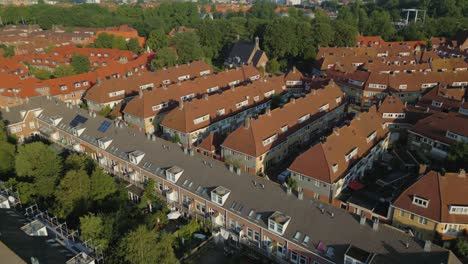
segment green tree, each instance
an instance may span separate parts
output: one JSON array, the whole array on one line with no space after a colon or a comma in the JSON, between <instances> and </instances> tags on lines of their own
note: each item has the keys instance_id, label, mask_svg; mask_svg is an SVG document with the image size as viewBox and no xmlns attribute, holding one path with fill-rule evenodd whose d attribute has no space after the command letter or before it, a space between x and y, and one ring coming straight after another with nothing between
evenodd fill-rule
<instances>
[{"instance_id":1,"label":"green tree","mask_svg":"<svg viewBox=\"0 0 468 264\"><path fill-rule=\"evenodd\" d=\"M127 43L127 49L135 53L139 53L140 49L140 46L138 40L135 38L131 38Z\"/></svg>"},{"instance_id":2,"label":"green tree","mask_svg":"<svg viewBox=\"0 0 468 264\"><path fill-rule=\"evenodd\" d=\"M454 163L458 168L463 167L466 171L468 168L468 143L466 142L456 142L458 143L452 145L449 150L448 156L448 160Z\"/></svg>"},{"instance_id":3,"label":"green tree","mask_svg":"<svg viewBox=\"0 0 468 264\"><path fill-rule=\"evenodd\" d=\"M74 72L77 74L85 73L90 71L90 63L89 59L86 55L80 54L75 54L72 56L71 65L72 67Z\"/></svg>"},{"instance_id":4,"label":"green tree","mask_svg":"<svg viewBox=\"0 0 468 264\"><path fill-rule=\"evenodd\" d=\"M55 78L59 78L68 76L75 75L75 73L74 68L70 65L60 65L59 67L55 68L55 70L53 72L53 77Z\"/></svg>"},{"instance_id":5,"label":"green tree","mask_svg":"<svg viewBox=\"0 0 468 264\"><path fill-rule=\"evenodd\" d=\"M296 180L290 177L288 177L287 182L287 183L290 188L294 190L297 189L298 185Z\"/></svg>"},{"instance_id":6,"label":"green tree","mask_svg":"<svg viewBox=\"0 0 468 264\"><path fill-rule=\"evenodd\" d=\"M145 225L141 225L134 230L128 233L119 243L119 253L127 263L138 264L149 264L154 263L154 260L161 264L174 264L178 262L173 250L173 238L165 233L158 234L149 229Z\"/></svg>"},{"instance_id":7,"label":"green tree","mask_svg":"<svg viewBox=\"0 0 468 264\"><path fill-rule=\"evenodd\" d=\"M182 33L176 34L172 40L172 42L176 48L178 57L178 61L181 63L185 63L198 60L203 57L203 51L201 47L199 38L197 34L193 32Z\"/></svg>"},{"instance_id":8,"label":"green tree","mask_svg":"<svg viewBox=\"0 0 468 264\"><path fill-rule=\"evenodd\" d=\"M169 40L163 28L158 28L160 29L152 30L150 33L147 39L146 44L150 49L154 50L158 50L167 47L169 44Z\"/></svg>"},{"instance_id":9,"label":"green tree","mask_svg":"<svg viewBox=\"0 0 468 264\"><path fill-rule=\"evenodd\" d=\"M88 200L90 195L90 179L86 172L82 170L77 171L73 170L66 173L65 177L61 180L59 185L55 193L57 204L56 212L59 217L64 218L68 217L71 214L80 215L87 211L89 202Z\"/></svg>"},{"instance_id":10,"label":"green tree","mask_svg":"<svg viewBox=\"0 0 468 264\"><path fill-rule=\"evenodd\" d=\"M114 35L109 34L105 33L102 33L98 35L94 42L94 44L93 46L97 48L112 48L113 46L114 39Z\"/></svg>"},{"instance_id":11,"label":"green tree","mask_svg":"<svg viewBox=\"0 0 468 264\"><path fill-rule=\"evenodd\" d=\"M114 179L108 174L101 169L100 168L96 168L91 175L91 184L90 197L95 201L101 201L114 194L118 191L118 186Z\"/></svg>"},{"instance_id":12,"label":"green tree","mask_svg":"<svg viewBox=\"0 0 468 264\"><path fill-rule=\"evenodd\" d=\"M340 47L355 46L356 44L358 32L357 33L357 28L351 25L349 25L341 21L335 21L334 25L335 29L334 39L333 44L336 46Z\"/></svg>"},{"instance_id":13,"label":"green tree","mask_svg":"<svg viewBox=\"0 0 468 264\"><path fill-rule=\"evenodd\" d=\"M112 48L114 49L125 50L127 49L127 43L124 37L120 36L113 36L112 44Z\"/></svg>"},{"instance_id":14,"label":"green tree","mask_svg":"<svg viewBox=\"0 0 468 264\"><path fill-rule=\"evenodd\" d=\"M276 15L275 10L277 6L276 4L271 1L263 0L255 0L251 8L249 9L248 14L251 16L262 19L273 19Z\"/></svg>"},{"instance_id":15,"label":"green tree","mask_svg":"<svg viewBox=\"0 0 468 264\"><path fill-rule=\"evenodd\" d=\"M195 220L191 220L185 225L184 225L176 232L177 236L186 240L189 240L195 232L199 231L200 229L200 224Z\"/></svg>"},{"instance_id":16,"label":"green tree","mask_svg":"<svg viewBox=\"0 0 468 264\"><path fill-rule=\"evenodd\" d=\"M93 171L95 167L95 163L94 162L89 156L82 154L73 153L65 159L64 166L64 167L66 171L73 170L83 170L87 172L89 174Z\"/></svg>"},{"instance_id":17,"label":"green tree","mask_svg":"<svg viewBox=\"0 0 468 264\"><path fill-rule=\"evenodd\" d=\"M267 66L267 71L273 74L275 74L279 72L280 70L280 65L276 58L274 58L270 60L267 62L266 68Z\"/></svg>"},{"instance_id":18,"label":"green tree","mask_svg":"<svg viewBox=\"0 0 468 264\"><path fill-rule=\"evenodd\" d=\"M145 187L143 194L141 198L140 205L142 207L148 207L151 213L154 203L159 200L158 199L156 192L156 189L155 182L153 179L149 179Z\"/></svg>"},{"instance_id":19,"label":"green tree","mask_svg":"<svg viewBox=\"0 0 468 264\"><path fill-rule=\"evenodd\" d=\"M15 162L16 173L18 177L34 184L36 193L34 195L47 198L51 196L54 190L55 185L62 170L62 162L60 157L50 148L42 142L35 142L18 147L18 153Z\"/></svg>"},{"instance_id":20,"label":"green tree","mask_svg":"<svg viewBox=\"0 0 468 264\"><path fill-rule=\"evenodd\" d=\"M3 55L1 56L6 57L11 57L15 55L15 47L13 46L9 46L2 44L0 44L0 49L3 49Z\"/></svg>"},{"instance_id":21,"label":"green tree","mask_svg":"<svg viewBox=\"0 0 468 264\"><path fill-rule=\"evenodd\" d=\"M81 237L84 240L91 240L91 244L96 247L96 246L100 246L104 251L107 249L112 238L113 231L113 225L107 222L105 216L100 216L89 214L79 218L80 221Z\"/></svg>"},{"instance_id":22,"label":"green tree","mask_svg":"<svg viewBox=\"0 0 468 264\"><path fill-rule=\"evenodd\" d=\"M458 239L456 245L456 250L460 256L464 257L468 257L468 241L463 239Z\"/></svg>"},{"instance_id":23,"label":"green tree","mask_svg":"<svg viewBox=\"0 0 468 264\"><path fill-rule=\"evenodd\" d=\"M13 171L15 167L15 146L7 141L9 139L8 138L4 124L2 120L0 120L0 179L4 179L8 178L3 176L9 176Z\"/></svg>"},{"instance_id":24,"label":"green tree","mask_svg":"<svg viewBox=\"0 0 468 264\"><path fill-rule=\"evenodd\" d=\"M162 48L156 55L151 62L151 66L152 70L162 69L164 67L171 67L175 65L177 61L177 58L175 52L168 48Z\"/></svg>"},{"instance_id":25,"label":"green tree","mask_svg":"<svg viewBox=\"0 0 468 264\"><path fill-rule=\"evenodd\" d=\"M29 67L30 73L36 78L37 78L41 80L47 80L53 77L52 73L49 71L44 69L40 69L35 67Z\"/></svg>"},{"instance_id":26,"label":"green tree","mask_svg":"<svg viewBox=\"0 0 468 264\"><path fill-rule=\"evenodd\" d=\"M366 33L367 35L371 35L380 36L385 40L391 40L394 36L396 32L395 28L392 23L392 20L389 13L386 11L377 11L377 10L372 12L369 18L368 29L367 27Z\"/></svg>"}]
</instances>

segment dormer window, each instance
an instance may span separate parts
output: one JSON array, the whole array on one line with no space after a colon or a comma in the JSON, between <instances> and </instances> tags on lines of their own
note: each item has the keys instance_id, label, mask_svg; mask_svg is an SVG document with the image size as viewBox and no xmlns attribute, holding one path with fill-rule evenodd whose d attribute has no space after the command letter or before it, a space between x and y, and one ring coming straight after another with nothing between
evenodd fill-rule
<instances>
[{"instance_id":1,"label":"dormer window","mask_svg":"<svg viewBox=\"0 0 468 264\"><path fill-rule=\"evenodd\" d=\"M412 202L413 204L421 207L426 208L428 207L429 201L423 198L417 196L413 196L413 200Z\"/></svg>"},{"instance_id":2,"label":"dormer window","mask_svg":"<svg viewBox=\"0 0 468 264\"><path fill-rule=\"evenodd\" d=\"M248 105L248 100L245 100L236 104L236 108L238 109L244 106Z\"/></svg>"},{"instance_id":3,"label":"dormer window","mask_svg":"<svg viewBox=\"0 0 468 264\"><path fill-rule=\"evenodd\" d=\"M63 91L67 90L67 86L65 85L60 85L60 90Z\"/></svg>"},{"instance_id":4,"label":"dormer window","mask_svg":"<svg viewBox=\"0 0 468 264\"><path fill-rule=\"evenodd\" d=\"M166 85L168 85L172 82L169 80L163 80L162 83Z\"/></svg>"},{"instance_id":5,"label":"dormer window","mask_svg":"<svg viewBox=\"0 0 468 264\"><path fill-rule=\"evenodd\" d=\"M441 106L442 108L442 104L444 103L433 100L432 102L432 106L440 108Z\"/></svg>"},{"instance_id":6,"label":"dormer window","mask_svg":"<svg viewBox=\"0 0 468 264\"><path fill-rule=\"evenodd\" d=\"M211 192L211 201L218 204L219 205L223 206L229 195L231 191L228 189L222 186L218 186L213 190Z\"/></svg>"},{"instance_id":7,"label":"dormer window","mask_svg":"<svg viewBox=\"0 0 468 264\"><path fill-rule=\"evenodd\" d=\"M347 163L348 162L357 155L358 149L357 147L356 147L352 149L349 153L345 155L345 159Z\"/></svg>"},{"instance_id":8,"label":"dormer window","mask_svg":"<svg viewBox=\"0 0 468 264\"><path fill-rule=\"evenodd\" d=\"M303 116L298 119L298 124L300 124L304 122L310 118L310 114L307 114Z\"/></svg>"},{"instance_id":9,"label":"dormer window","mask_svg":"<svg viewBox=\"0 0 468 264\"><path fill-rule=\"evenodd\" d=\"M77 137L78 137L84 132L85 128L83 127L73 127L72 130L72 134Z\"/></svg>"},{"instance_id":10,"label":"dormer window","mask_svg":"<svg viewBox=\"0 0 468 264\"><path fill-rule=\"evenodd\" d=\"M179 76L178 79L179 81L183 81L189 79L190 77L190 75L182 75L184 76Z\"/></svg>"},{"instance_id":11,"label":"dormer window","mask_svg":"<svg viewBox=\"0 0 468 264\"><path fill-rule=\"evenodd\" d=\"M112 143L112 139L108 138L100 138L102 139L98 139L98 146L103 149L107 149L110 145Z\"/></svg>"},{"instance_id":12,"label":"dormer window","mask_svg":"<svg viewBox=\"0 0 468 264\"><path fill-rule=\"evenodd\" d=\"M56 126L60 123L63 118L59 116L53 116L55 117L51 117L50 120L54 126Z\"/></svg>"},{"instance_id":13,"label":"dormer window","mask_svg":"<svg viewBox=\"0 0 468 264\"><path fill-rule=\"evenodd\" d=\"M219 90L219 86L217 86L207 89L207 93L212 93Z\"/></svg>"},{"instance_id":14,"label":"dormer window","mask_svg":"<svg viewBox=\"0 0 468 264\"><path fill-rule=\"evenodd\" d=\"M274 96L275 90L271 90L265 93L264 94L265 97L267 98L272 96L273 94Z\"/></svg>"},{"instance_id":15,"label":"dormer window","mask_svg":"<svg viewBox=\"0 0 468 264\"><path fill-rule=\"evenodd\" d=\"M202 76L210 74L210 70L207 70L200 72L200 76Z\"/></svg>"},{"instance_id":16,"label":"dormer window","mask_svg":"<svg viewBox=\"0 0 468 264\"><path fill-rule=\"evenodd\" d=\"M273 135L266 139L262 141L263 146L266 146L270 144L277 139L278 135L276 134Z\"/></svg>"},{"instance_id":17,"label":"dormer window","mask_svg":"<svg viewBox=\"0 0 468 264\"><path fill-rule=\"evenodd\" d=\"M338 164L336 163L332 165L332 169L335 174L338 170Z\"/></svg>"},{"instance_id":18,"label":"dormer window","mask_svg":"<svg viewBox=\"0 0 468 264\"><path fill-rule=\"evenodd\" d=\"M466 206L450 205L449 212L450 214L463 215L468 215L468 206Z\"/></svg>"},{"instance_id":19,"label":"dormer window","mask_svg":"<svg viewBox=\"0 0 468 264\"><path fill-rule=\"evenodd\" d=\"M218 109L216 112L217 116L221 116L225 114L225 109L224 108L222 109Z\"/></svg>"},{"instance_id":20,"label":"dormer window","mask_svg":"<svg viewBox=\"0 0 468 264\"><path fill-rule=\"evenodd\" d=\"M283 133L288 131L288 125L284 125L286 126L281 127L281 132Z\"/></svg>"},{"instance_id":21,"label":"dormer window","mask_svg":"<svg viewBox=\"0 0 468 264\"><path fill-rule=\"evenodd\" d=\"M209 115L205 115L205 116L200 117L193 120L194 124L199 124L201 123L209 120Z\"/></svg>"},{"instance_id":22,"label":"dormer window","mask_svg":"<svg viewBox=\"0 0 468 264\"><path fill-rule=\"evenodd\" d=\"M337 97L335 101L336 101L337 105L338 104L342 102L342 98L341 97Z\"/></svg>"},{"instance_id":23,"label":"dormer window","mask_svg":"<svg viewBox=\"0 0 468 264\"><path fill-rule=\"evenodd\" d=\"M153 111L157 111L161 109L166 108L168 107L168 103L166 102L164 103L163 103L153 106L152 109Z\"/></svg>"},{"instance_id":24,"label":"dormer window","mask_svg":"<svg viewBox=\"0 0 468 264\"><path fill-rule=\"evenodd\" d=\"M319 108L319 112L321 112L325 111L329 109L329 104L326 104L324 105Z\"/></svg>"},{"instance_id":25,"label":"dormer window","mask_svg":"<svg viewBox=\"0 0 468 264\"><path fill-rule=\"evenodd\" d=\"M407 85L405 84L401 84L400 86L399 84L399 89L402 90L407 89Z\"/></svg>"},{"instance_id":26,"label":"dormer window","mask_svg":"<svg viewBox=\"0 0 468 264\"><path fill-rule=\"evenodd\" d=\"M369 135L368 135L366 139L367 143L368 143L375 139L377 134L376 131L374 131Z\"/></svg>"},{"instance_id":27,"label":"dormer window","mask_svg":"<svg viewBox=\"0 0 468 264\"><path fill-rule=\"evenodd\" d=\"M292 218L280 212L276 211L268 218L268 229L278 234L283 235L291 219Z\"/></svg>"},{"instance_id":28,"label":"dormer window","mask_svg":"<svg viewBox=\"0 0 468 264\"><path fill-rule=\"evenodd\" d=\"M145 153L137 150L130 153L129 156L130 162L136 165L138 165L141 161L145 155Z\"/></svg>"},{"instance_id":29,"label":"dormer window","mask_svg":"<svg viewBox=\"0 0 468 264\"><path fill-rule=\"evenodd\" d=\"M184 170L181 168L177 166L172 166L172 167L166 170L166 179L172 182L172 183L176 183L182 174L183 174Z\"/></svg>"}]
</instances>

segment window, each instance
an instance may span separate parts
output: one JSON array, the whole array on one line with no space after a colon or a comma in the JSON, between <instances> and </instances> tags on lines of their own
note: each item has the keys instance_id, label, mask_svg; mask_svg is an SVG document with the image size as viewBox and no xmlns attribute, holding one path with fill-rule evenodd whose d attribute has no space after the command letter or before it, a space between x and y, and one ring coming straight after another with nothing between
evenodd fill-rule
<instances>
[{"instance_id":1,"label":"window","mask_svg":"<svg viewBox=\"0 0 468 264\"><path fill-rule=\"evenodd\" d=\"M292 251L291 252L291 260L293 263L297 263L298 259L298 254L296 252Z\"/></svg>"},{"instance_id":2,"label":"window","mask_svg":"<svg viewBox=\"0 0 468 264\"><path fill-rule=\"evenodd\" d=\"M468 215L468 206L455 206L451 205L449 211L450 214L455 214Z\"/></svg>"},{"instance_id":3,"label":"window","mask_svg":"<svg viewBox=\"0 0 468 264\"><path fill-rule=\"evenodd\" d=\"M298 241L301 237L302 234L298 231L297 231L294 236L294 239Z\"/></svg>"},{"instance_id":4,"label":"window","mask_svg":"<svg viewBox=\"0 0 468 264\"><path fill-rule=\"evenodd\" d=\"M157 111L164 108L168 107L168 103L166 102L158 105L153 106L152 109L153 111Z\"/></svg>"},{"instance_id":5,"label":"window","mask_svg":"<svg viewBox=\"0 0 468 264\"><path fill-rule=\"evenodd\" d=\"M338 170L338 163L337 165L336 163L332 165L332 169L335 174Z\"/></svg>"},{"instance_id":6,"label":"window","mask_svg":"<svg viewBox=\"0 0 468 264\"><path fill-rule=\"evenodd\" d=\"M319 200L320 196L318 193L314 193L314 199L315 199Z\"/></svg>"},{"instance_id":7,"label":"window","mask_svg":"<svg viewBox=\"0 0 468 264\"><path fill-rule=\"evenodd\" d=\"M193 93L191 94L189 94L181 97L181 100L184 101L189 100L195 97L195 94Z\"/></svg>"},{"instance_id":8,"label":"window","mask_svg":"<svg viewBox=\"0 0 468 264\"><path fill-rule=\"evenodd\" d=\"M260 239L260 235L256 230L254 233L254 238L253 236L254 241L259 241Z\"/></svg>"},{"instance_id":9,"label":"window","mask_svg":"<svg viewBox=\"0 0 468 264\"><path fill-rule=\"evenodd\" d=\"M270 144L275 140L276 140L278 136L279 135L275 134L270 137L264 140L263 140L262 144L263 142L263 146L265 146Z\"/></svg>"},{"instance_id":10,"label":"window","mask_svg":"<svg viewBox=\"0 0 468 264\"><path fill-rule=\"evenodd\" d=\"M198 124L203 122L209 120L209 115L205 115L205 116L200 117L193 120L194 124Z\"/></svg>"},{"instance_id":11,"label":"window","mask_svg":"<svg viewBox=\"0 0 468 264\"><path fill-rule=\"evenodd\" d=\"M87 81L83 81L82 84L84 86L88 86L89 84L89 82Z\"/></svg>"},{"instance_id":12,"label":"window","mask_svg":"<svg viewBox=\"0 0 468 264\"><path fill-rule=\"evenodd\" d=\"M311 238L307 235L304 237L303 244L307 245L309 243L310 239Z\"/></svg>"},{"instance_id":13,"label":"window","mask_svg":"<svg viewBox=\"0 0 468 264\"><path fill-rule=\"evenodd\" d=\"M316 180L315 181L315 185L316 187L320 187L320 181Z\"/></svg>"},{"instance_id":14,"label":"window","mask_svg":"<svg viewBox=\"0 0 468 264\"><path fill-rule=\"evenodd\" d=\"M442 102L434 101L433 99L432 104L432 106L440 108L441 107L443 103Z\"/></svg>"},{"instance_id":15,"label":"window","mask_svg":"<svg viewBox=\"0 0 468 264\"><path fill-rule=\"evenodd\" d=\"M427 219L423 217L419 217L419 223L425 225L427 224Z\"/></svg>"},{"instance_id":16,"label":"window","mask_svg":"<svg viewBox=\"0 0 468 264\"><path fill-rule=\"evenodd\" d=\"M409 218L411 219L409 220L414 220L415 216L415 215L411 213Z\"/></svg>"},{"instance_id":17,"label":"window","mask_svg":"<svg viewBox=\"0 0 468 264\"><path fill-rule=\"evenodd\" d=\"M324 105L319 108L319 112L321 112L325 111L329 109L329 104L326 104Z\"/></svg>"},{"instance_id":18,"label":"window","mask_svg":"<svg viewBox=\"0 0 468 264\"><path fill-rule=\"evenodd\" d=\"M225 109L224 108L222 109L218 109L216 112L217 116L220 116L225 114Z\"/></svg>"},{"instance_id":19,"label":"window","mask_svg":"<svg viewBox=\"0 0 468 264\"><path fill-rule=\"evenodd\" d=\"M275 223L272 221L270 221L269 224L269 229L271 230L275 230Z\"/></svg>"},{"instance_id":20,"label":"window","mask_svg":"<svg viewBox=\"0 0 468 264\"><path fill-rule=\"evenodd\" d=\"M341 103L342 99L341 97L337 97L336 100L335 100L337 104Z\"/></svg>"},{"instance_id":21,"label":"window","mask_svg":"<svg viewBox=\"0 0 468 264\"><path fill-rule=\"evenodd\" d=\"M375 84L371 83L370 85L369 83L369 88L384 89L388 88L387 87L387 85L377 84Z\"/></svg>"},{"instance_id":22,"label":"window","mask_svg":"<svg viewBox=\"0 0 468 264\"><path fill-rule=\"evenodd\" d=\"M288 126L286 125L282 127L281 128L281 132L283 132L283 133L288 131Z\"/></svg>"},{"instance_id":23,"label":"window","mask_svg":"<svg viewBox=\"0 0 468 264\"><path fill-rule=\"evenodd\" d=\"M253 230L249 228L247 228L247 235L249 238L253 238Z\"/></svg>"},{"instance_id":24,"label":"window","mask_svg":"<svg viewBox=\"0 0 468 264\"><path fill-rule=\"evenodd\" d=\"M60 85L60 90L63 91L67 90L67 86L65 85Z\"/></svg>"},{"instance_id":25,"label":"window","mask_svg":"<svg viewBox=\"0 0 468 264\"><path fill-rule=\"evenodd\" d=\"M298 123L300 124L304 122L310 118L310 114L307 114L303 116L298 119Z\"/></svg>"},{"instance_id":26,"label":"window","mask_svg":"<svg viewBox=\"0 0 468 264\"><path fill-rule=\"evenodd\" d=\"M267 98L271 96L275 93L275 90L271 90L269 91L265 93L264 92L264 96Z\"/></svg>"},{"instance_id":27,"label":"window","mask_svg":"<svg viewBox=\"0 0 468 264\"><path fill-rule=\"evenodd\" d=\"M114 97L118 96L123 95L125 94L125 90L121 90L119 91L114 92L110 93L109 92L109 97Z\"/></svg>"},{"instance_id":28,"label":"window","mask_svg":"<svg viewBox=\"0 0 468 264\"><path fill-rule=\"evenodd\" d=\"M407 89L407 85L405 84L400 84L399 87L399 89L404 90L402 89Z\"/></svg>"},{"instance_id":29,"label":"window","mask_svg":"<svg viewBox=\"0 0 468 264\"><path fill-rule=\"evenodd\" d=\"M29 122L29 127L30 129L34 129L35 128L35 124L34 121L30 121L32 122Z\"/></svg>"},{"instance_id":30,"label":"window","mask_svg":"<svg viewBox=\"0 0 468 264\"><path fill-rule=\"evenodd\" d=\"M353 157L357 155L358 149L357 147L356 147L352 149L349 153L345 155L345 158L346 162L349 162Z\"/></svg>"},{"instance_id":31,"label":"window","mask_svg":"<svg viewBox=\"0 0 468 264\"><path fill-rule=\"evenodd\" d=\"M429 201L425 199L415 196L413 197L413 201L412 203L421 207L427 208L428 206Z\"/></svg>"},{"instance_id":32,"label":"window","mask_svg":"<svg viewBox=\"0 0 468 264\"><path fill-rule=\"evenodd\" d=\"M207 89L207 93L211 93L216 91L220 89L218 88L220 87L217 86Z\"/></svg>"},{"instance_id":33,"label":"window","mask_svg":"<svg viewBox=\"0 0 468 264\"><path fill-rule=\"evenodd\" d=\"M405 212L402 210L400 210L399 213L400 217L404 217L405 216Z\"/></svg>"},{"instance_id":34,"label":"window","mask_svg":"<svg viewBox=\"0 0 468 264\"><path fill-rule=\"evenodd\" d=\"M248 100L244 100L244 101L237 103L236 106L237 109L242 107L248 105Z\"/></svg>"},{"instance_id":35,"label":"window","mask_svg":"<svg viewBox=\"0 0 468 264\"><path fill-rule=\"evenodd\" d=\"M377 135L376 131L374 131L369 135L368 135L366 140L367 142L368 143L372 141L372 140L376 138L376 133Z\"/></svg>"},{"instance_id":36,"label":"window","mask_svg":"<svg viewBox=\"0 0 468 264\"><path fill-rule=\"evenodd\" d=\"M259 96L254 96L253 99L255 102L259 101Z\"/></svg>"},{"instance_id":37,"label":"window","mask_svg":"<svg viewBox=\"0 0 468 264\"><path fill-rule=\"evenodd\" d=\"M79 82L75 82L74 84L75 88L77 88L81 87L81 83Z\"/></svg>"}]
</instances>

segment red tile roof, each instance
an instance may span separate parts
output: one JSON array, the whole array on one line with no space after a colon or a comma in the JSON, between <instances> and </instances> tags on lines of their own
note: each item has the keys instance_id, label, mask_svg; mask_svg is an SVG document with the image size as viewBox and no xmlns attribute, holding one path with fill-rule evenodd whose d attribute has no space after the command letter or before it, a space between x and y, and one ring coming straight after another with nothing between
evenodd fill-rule
<instances>
[{"instance_id":1,"label":"red tile roof","mask_svg":"<svg viewBox=\"0 0 468 264\"><path fill-rule=\"evenodd\" d=\"M448 144L452 144L457 141L447 137L447 131L449 131L468 138L468 116L453 112L446 113L438 112L417 122L410 130L410 131L429 138Z\"/></svg>"},{"instance_id":2,"label":"red tile roof","mask_svg":"<svg viewBox=\"0 0 468 264\"><path fill-rule=\"evenodd\" d=\"M455 214L451 214L449 210L451 205L468 206L468 195L465 194L468 187L468 178L461 173L446 173L442 175L434 171L430 171L409 187L396 199L393 206L410 212L433 220L442 223L449 223L468 224L468 215ZM416 196L428 200L427 208L414 204L412 199Z\"/></svg>"}]
</instances>

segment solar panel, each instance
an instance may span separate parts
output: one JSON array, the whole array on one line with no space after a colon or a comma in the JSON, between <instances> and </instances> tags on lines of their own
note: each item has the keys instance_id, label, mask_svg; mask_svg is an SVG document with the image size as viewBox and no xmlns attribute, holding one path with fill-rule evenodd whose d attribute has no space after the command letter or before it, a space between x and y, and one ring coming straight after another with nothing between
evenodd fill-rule
<instances>
[{"instance_id":1,"label":"solar panel","mask_svg":"<svg viewBox=\"0 0 468 264\"><path fill-rule=\"evenodd\" d=\"M89 119L85 117L80 115L76 115L74 119L70 122L70 126L72 127L76 127L77 125L81 123L83 124Z\"/></svg>"},{"instance_id":2,"label":"solar panel","mask_svg":"<svg viewBox=\"0 0 468 264\"><path fill-rule=\"evenodd\" d=\"M103 121L98 129L99 132L105 133L109 127L110 127L112 123L108 121Z\"/></svg>"}]
</instances>

